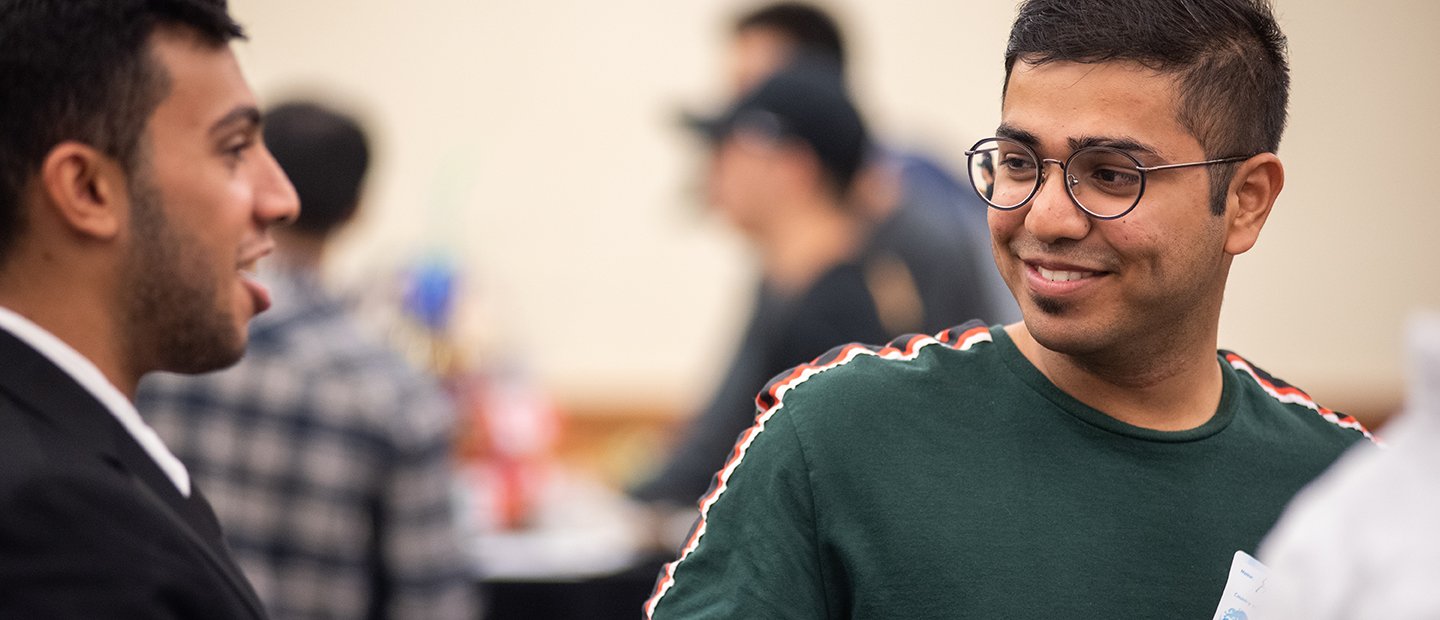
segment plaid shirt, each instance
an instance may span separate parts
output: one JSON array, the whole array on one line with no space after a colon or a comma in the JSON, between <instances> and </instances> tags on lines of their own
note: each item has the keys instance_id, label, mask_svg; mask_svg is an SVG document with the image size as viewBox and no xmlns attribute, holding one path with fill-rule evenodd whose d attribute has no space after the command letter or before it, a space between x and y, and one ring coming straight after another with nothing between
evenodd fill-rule
<instances>
[{"instance_id":1,"label":"plaid shirt","mask_svg":"<svg viewBox=\"0 0 1440 620\"><path fill-rule=\"evenodd\" d=\"M218 513L235 556L274 618L340 618L455 619L476 617L473 584L461 554L452 511L450 443L454 412L437 387L360 327L312 282L275 276L266 281L276 293L277 306L253 321L247 356L234 368L202 376L153 375L142 384L137 408L187 467Z\"/></svg>"}]
</instances>

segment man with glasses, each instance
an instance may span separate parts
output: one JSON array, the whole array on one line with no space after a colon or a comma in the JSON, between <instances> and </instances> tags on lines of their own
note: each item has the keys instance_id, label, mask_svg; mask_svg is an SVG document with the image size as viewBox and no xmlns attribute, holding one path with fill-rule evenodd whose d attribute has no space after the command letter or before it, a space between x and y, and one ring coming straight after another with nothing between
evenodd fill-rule
<instances>
[{"instance_id":1,"label":"man with glasses","mask_svg":"<svg viewBox=\"0 0 1440 620\"><path fill-rule=\"evenodd\" d=\"M885 348L848 345L773 379L759 399L760 412L701 502L701 516L679 559L666 567L645 610L653 618L1049 618L1111 616L1145 618L1244 617L1244 596L1264 582L1250 554L1293 494L1367 432L1351 418L1331 411L1232 352L1216 351L1219 313L1230 262L1253 246L1285 179L1277 149L1286 114L1288 83L1284 38L1264 0L1209 0L1172 3L1102 0L1030 0L1021 6L1008 44L1001 126L969 150L971 181L987 203L996 264L1022 309L1023 322L995 328L972 322L937 335L898 339Z\"/></svg>"}]
</instances>

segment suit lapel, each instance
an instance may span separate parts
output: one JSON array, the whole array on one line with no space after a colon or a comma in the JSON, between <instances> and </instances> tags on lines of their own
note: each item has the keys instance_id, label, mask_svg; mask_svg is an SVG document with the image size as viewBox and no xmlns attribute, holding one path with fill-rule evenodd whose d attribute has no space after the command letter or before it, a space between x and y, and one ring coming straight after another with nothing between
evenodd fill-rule
<instances>
[{"instance_id":1,"label":"suit lapel","mask_svg":"<svg viewBox=\"0 0 1440 620\"><path fill-rule=\"evenodd\" d=\"M207 540L198 533L149 486L144 482L134 477L135 485L140 494L156 506L157 510L173 523L181 533L192 541L211 562L225 577L227 582L257 618L266 618L262 605L253 589L238 567L234 563L218 538L213 542ZM208 502L199 496L192 498L197 500L208 510Z\"/></svg>"},{"instance_id":2,"label":"suit lapel","mask_svg":"<svg viewBox=\"0 0 1440 620\"><path fill-rule=\"evenodd\" d=\"M219 524L209 504L192 485L192 498L187 499L108 409L52 362L7 331L0 329L0 363L4 364L5 372L0 372L0 387L17 401L97 455L99 459L129 475L139 492L187 538L194 542L246 603L257 618L265 618L261 604L249 583L230 557L222 539Z\"/></svg>"},{"instance_id":3,"label":"suit lapel","mask_svg":"<svg viewBox=\"0 0 1440 620\"><path fill-rule=\"evenodd\" d=\"M151 456L121 427L119 431L125 435L117 438L114 442L119 463L123 468L141 481L172 511L178 515L203 538L218 546L222 536L218 521L210 507L204 500L194 501L200 489L192 484L190 499L181 494L172 479L162 471Z\"/></svg>"}]
</instances>

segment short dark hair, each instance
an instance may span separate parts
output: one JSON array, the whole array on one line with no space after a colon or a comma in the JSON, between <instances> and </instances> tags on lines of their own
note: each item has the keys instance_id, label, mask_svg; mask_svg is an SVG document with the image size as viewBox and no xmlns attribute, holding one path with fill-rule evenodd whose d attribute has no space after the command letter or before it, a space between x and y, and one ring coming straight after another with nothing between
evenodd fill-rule
<instances>
[{"instance_id":1,"label":"short dark hair","mask_svg":"<svg viewBox=\"0 0 1440 620\"><path fill-rule=\"evenodd\" d=\"M843 68L846 61L846 53L842 34L836 20L822 9L809 4L797 2L782 2L763 6L742 15L737 19L733 30L736 34L752 29L768 29L776 31L794 43L800 51L808 54L828 57Z\"/></svg>"},{"instance_id":2,"label":"short dark hair","mask_svg":"<svg viewBox=\"0 0 1440 620\"><path fill-rule=\"evenodd\" d=\"M224 0L0 0L0 264L6 259L25 226L21 204L26 186L53 147L69 139L87 144L116 159L127 173L135 172L144 152L142 138L147 121L170 89L169 77L150 51L151 34L160 26L179 26L193 31L205 42L219 46L245 34L228 14Z\"/></svg>"},{"instance_id":3,"label":"short dark hair","mask_svg":"<svg viewBox=\"0 0 1440 620\"><path fill-rule=\"evenodd\" d=\"M369 165L370 155L367 137L359 123L349 116L312 102L296 101L277 106L266 113L263 134L267 146L296 189L300 199L301 211L292 228L306 234L324 236L349 220L357 208L361 189Z\"/></svg>"},{"instance_id":4,"label":"short dark hair","mask_svg":"<svg viewBox=\"0 0 1440 620\"><path fill-rule=\"evenodd\" d=\"M1006 86L1016 62L1039 64L1058 61L1090 62L1129 61L1178 77L1178 121L1197 138L1209 157L1224 157L1277 151L1286 122L1289 84L1286 42L1267 0L1027 0L1020 6L1005 54ZM1222 173L1212 175L1212 212L1224 213L1224 193L1235 167L1225 166Z\"/></svg>"}]
</instances>

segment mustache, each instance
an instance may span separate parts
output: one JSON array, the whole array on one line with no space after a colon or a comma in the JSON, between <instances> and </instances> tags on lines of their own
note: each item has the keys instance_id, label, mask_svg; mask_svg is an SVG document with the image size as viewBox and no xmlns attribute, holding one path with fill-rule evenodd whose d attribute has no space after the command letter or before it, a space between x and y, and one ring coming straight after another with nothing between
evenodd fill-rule
<instances>
[{"instance_id":1,"label":"mustache","mask_svg":"<svg viewBox=\"0 0 1440 620\"><path fill-rule=\"evenodd\" d=\"M1064 239L1051 243L1046 243L1032 237L1026 236L1015 238L1009 242L1007 247L1012 254L1024 260L1043 260L1074 265L1105 271L1113 271L1119 261L1113 254L1101 248L1082 246L1078 240Z\"/></svg>"}]
</instances>

